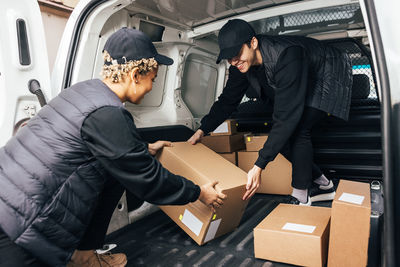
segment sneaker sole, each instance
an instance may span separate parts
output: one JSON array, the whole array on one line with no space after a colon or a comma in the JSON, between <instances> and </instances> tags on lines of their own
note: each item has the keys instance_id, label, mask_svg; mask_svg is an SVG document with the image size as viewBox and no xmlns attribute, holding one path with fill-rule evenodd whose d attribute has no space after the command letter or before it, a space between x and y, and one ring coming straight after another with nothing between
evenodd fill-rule
<instances>
[{"instance_id":1,"label":"sneaker sole","mask_svg":"<svg viewBox=\"0 0 400 267\"><path fill-rule=\"evenodd\" d=\"M322 194L312 197L311 196L311 200L312 202L327 201L333 200L335 196L335 192L331 192L331 193Z\"/></svg>"}]
</instances>

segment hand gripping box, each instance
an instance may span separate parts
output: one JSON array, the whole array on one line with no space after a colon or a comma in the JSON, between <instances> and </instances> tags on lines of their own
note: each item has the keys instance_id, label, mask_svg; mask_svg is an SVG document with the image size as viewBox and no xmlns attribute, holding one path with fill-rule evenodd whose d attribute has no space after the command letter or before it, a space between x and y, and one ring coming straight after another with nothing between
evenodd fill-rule
<instances>
[{"instance_id":1,"label":"hand gripping box","mask_svg":"<svg viewBox=\"0 0 400 267\"><path fill-rule=\"evenodd\" d=\"M268 260L303 266L325 266L327 255L329 232L329 226L331 210L329 208L280 204L254 229L254 245L255 257Z\"/></svg>"},{"instance_id":2,"label":"hand gripping box","mask_svg":"<svg viewBox=\"0 0 400 267\"><path fill-rule=\"evenodd\" d=\"M210 208L198 200L195 202L179 206L160 206L161 209L197 243L201 245L211 240L236 229L239 224L244 211L248 202L242 200L245 190L247 179L247 174L243 171L213 151L202 144L191 145L189 142L175 142L172 147L164 147L159 156L159 160L163 166L173 173L183 176L197 184L202 185L216 180L219 182L216 188L226 194L227 198L221 208L217 209L215 214Z\"/></svg>"},{"instance_id":3,"label":"hand gripping box","mask_svg":"<svg viewBox=\"0 0 400 267\"><path fill-rule=\"evenodd\" d=\"M292 165L282 154L278 154L276 158L272 161L267 164L266 168L262 171L261 176L261 182L260 187L256 190L257 193L286 195L291 193L293 189L291 185L292 177ZM237 151L238 157L238 167L247 172L253 167L258 157L258 152L248 151Z\"/></svg>"},{"instance_id":4,"label":"hand gripping box","mask_svg":"<svg viewBox=\"0 0 400 267\"><path fill-rule=\"evenodd\" d=\"M332 216L330 236L328 262L328 267L341 266L366 266L368 255L368 243L370 231L371 202L370 199L370 187L369 183L356 182L344 180L340 180L332 206Z\"/></svg>"}]
</instances>

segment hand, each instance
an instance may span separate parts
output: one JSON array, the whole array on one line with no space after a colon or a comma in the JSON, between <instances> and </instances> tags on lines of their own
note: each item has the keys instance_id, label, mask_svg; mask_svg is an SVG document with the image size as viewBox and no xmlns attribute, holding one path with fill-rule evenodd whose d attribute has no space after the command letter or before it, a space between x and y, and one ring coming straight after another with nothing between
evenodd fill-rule
<instances>
[{"instance_id":1,"label":"hand","mask_svg":"<svg viewBox=\"0 0 400 267\"><path fill-rule=\"evenodd\" d=\"M226 195L215 190L215 186L219 183L215 180L214 182L208 183L200 187L201 189L199 200L209 207L215 212L215 209L221 207L219 206L223 205L223 200L226 199Z\"/></svg>"},{"instance_id":2,"label":"hand","mask_svg":"<svg viewBox=\"0 0 400 267\"><path fill-rule=\"evenodd\" d=\"M252 197L253 196L260 185L261 179L261 175L262 169L259 167L255 165L254 165L252 169L248 172L247 176L248 182L247 180L246 190L245 194L243 196L243 200L246 200Z\"/></svg>"},{"instance_id":3,"label":"hand","mask_svg":"<svg viewBox=\"0 0 400 267\"><path fill-rule=\"evenodd\" d=\"M148 144L148 150L150 154L154 156L157 152L165 146L172 147L172 143L168 141L157 141L154 143Z\"/></svg>"},{"instance_id":4,"label":"hand","mask_svg":"<svg viewBox=\"0 0 400 267\"><path fill-rule=\"evenodd\" d=\"M204 132L200 129L198 129L193 135L191 138L186 141L190 143L193 145L194 145L201 140L201 139L204 135Z\"/></svg>"}]
</instances>

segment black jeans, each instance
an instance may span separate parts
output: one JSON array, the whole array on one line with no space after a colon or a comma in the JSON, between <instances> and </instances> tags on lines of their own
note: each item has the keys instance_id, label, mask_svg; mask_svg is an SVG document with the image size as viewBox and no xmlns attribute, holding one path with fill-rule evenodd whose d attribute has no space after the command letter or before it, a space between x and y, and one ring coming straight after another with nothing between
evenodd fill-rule
<instances>
[{"instance_id":1,"label":"black jeans","mask_svg":"<svg viewBox=\"0 0 400 267\"><path fill-rule=\"evenodd\" d=\"M308 189L311 185L312 181L322 175L322 171L320 169L313 161L313 148L311 140L311 132L313 127L326 116L326 113L317 109L309 107L305 107L303 114L294 132L290 138L289 141L281 152L292 164L292 187L298 189Z\"/></svg>"},{"instance_id":2,"label":"black jeans","mask_svg":"<svg viewBox=\"0 0 400 267\"><path fill-rule=\"evenodd\" d=\"M92 216L91 220L79 245L76 249L80 250L92 250L102 248L110 220L114 210L124 191L124 187L116 180L110 177L106 182L103 190L99 197L97 206ZM46 265L34 257L27 251L10 240L6 234L0 229L0 267L20 267L27 266L42 267ZM138 199L136 207L141 206L139 205L144 202Z\"/></svg>"}]
</instances>

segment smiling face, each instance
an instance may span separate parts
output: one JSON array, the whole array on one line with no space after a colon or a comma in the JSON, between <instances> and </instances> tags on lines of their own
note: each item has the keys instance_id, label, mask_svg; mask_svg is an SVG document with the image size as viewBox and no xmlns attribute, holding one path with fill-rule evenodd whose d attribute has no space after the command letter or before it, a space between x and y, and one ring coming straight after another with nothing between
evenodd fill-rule
<instances>
[{"instance_id":1,"label":"smiling face","mask_svg":"<svg viewBox=\"0 0 400 267\"><path fill-rule=\"evenodd\" d=\"M246 43L242 45L242 47L237 56L234 57L230 59L228 59L228 62L232 65L238 68L238 69L241 73L245 73L249 70L251 66L260 64L259 63L257 57L258 41L254 36L250 43L250 46Z\"/></svg>"},{"instance_id":2,"label":"smiling face","mask_svg":"<svg viewBox=\"0 0 400 267\"><path fill-rule=\"evenodd\" d=\"M139 104L146 94L150 92L152 89L153 83L155 80L157 76L158 68L153 69L155 70L150 71L145 74L142 75L137 72L133 71L134 72L130 74L132 78L131 85L126 94L126 100L130 102L135 104Z\"/></svg>"}]
</instances>

